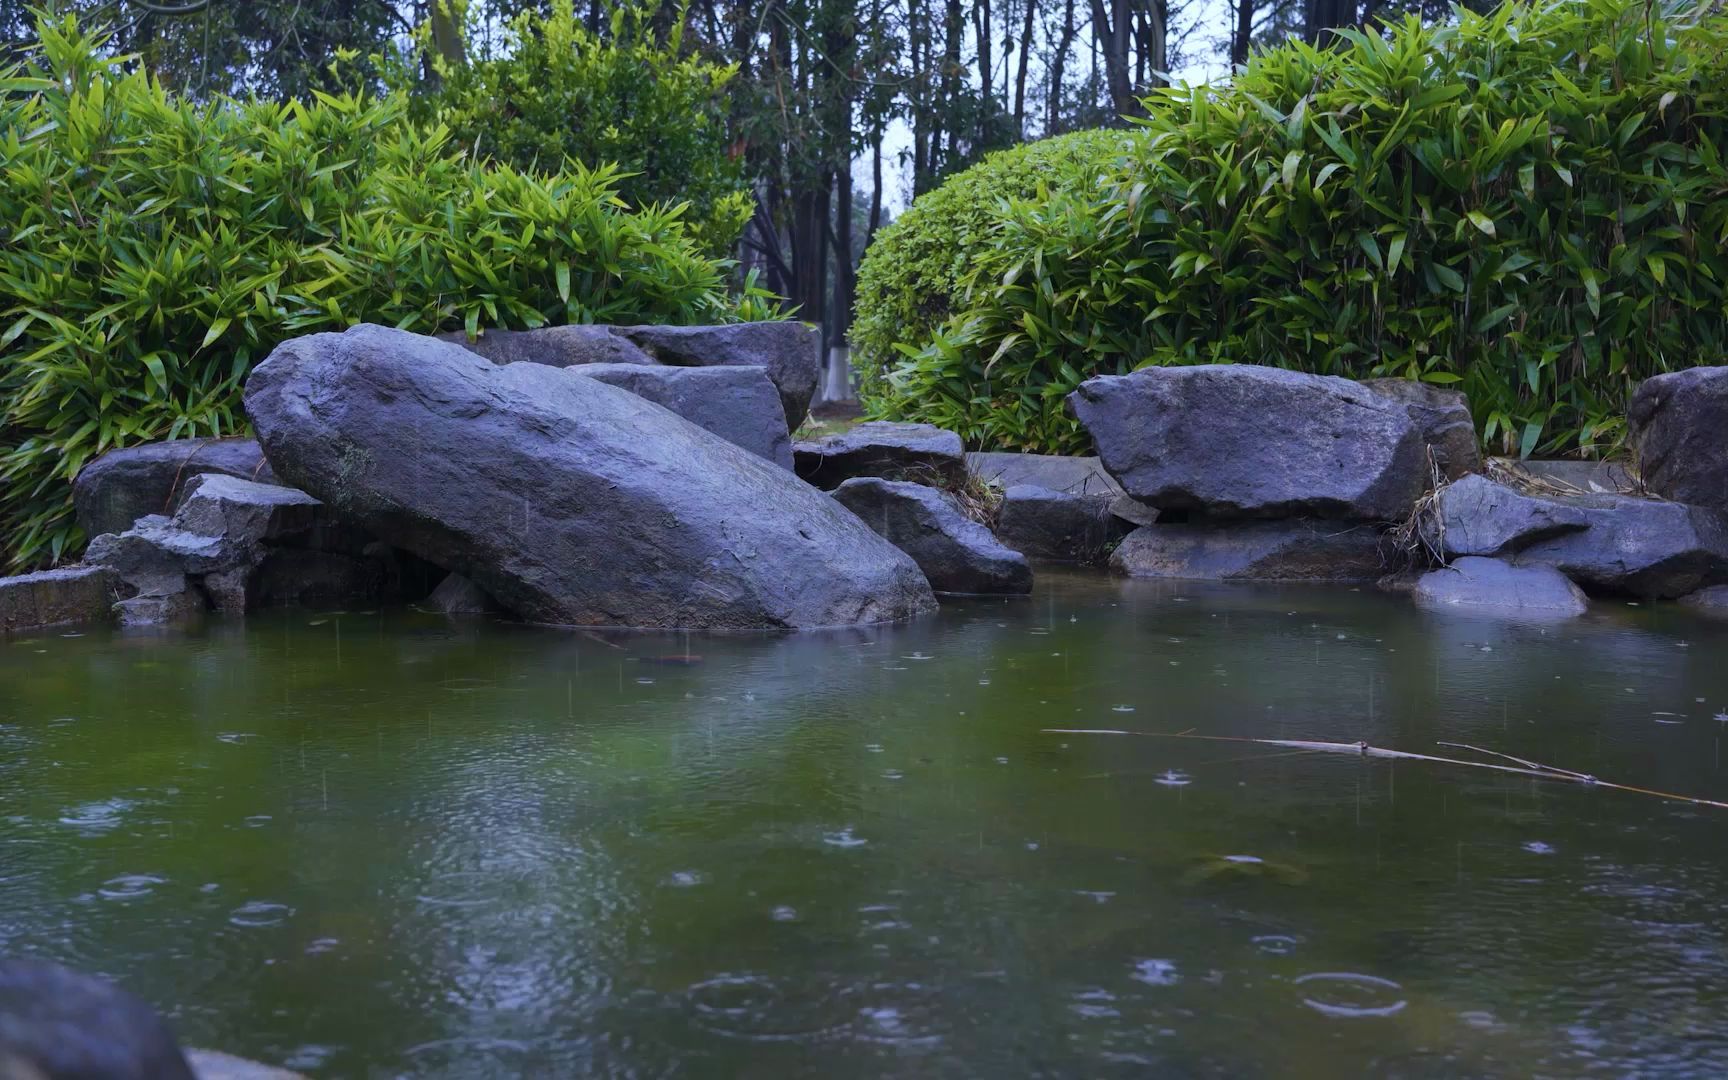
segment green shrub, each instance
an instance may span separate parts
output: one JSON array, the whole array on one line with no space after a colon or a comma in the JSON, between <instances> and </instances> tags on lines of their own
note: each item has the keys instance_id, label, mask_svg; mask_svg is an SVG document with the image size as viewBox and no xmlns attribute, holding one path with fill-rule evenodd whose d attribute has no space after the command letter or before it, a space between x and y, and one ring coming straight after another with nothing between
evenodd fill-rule
<instances>
[{"instance_id":1,"label":"green shrub","mask_svg":"<svg viewBox=\"0 0 1728 1080\"><path fill-rule=\"evenodd\" d=\"M1126 131L1095 130L1071 133L993 153L916 200L901 216L880 230L866 252L857 275L855 318L849 333L854 368L859 377L861 398L868 408L880 405L888 389L881 379L883 368L894 363L899 343L922 347L963 302L967 277L978 255L990 245L1002 200L1090 186L1125 153L1138 136Z\"/></svg>"},{"instance_id":2,"label":"green shrub","mask_svg":"<svg viewBox=\"0 0 1728 1080\"><path fill-rule=\"evenodd\" d=\"M509 23L500 53L445 72L441 88L420 108L449 126L457 143L522 170L552 171L574 161L590 167L612 162L620 166L619 194L634 207L688 202L692 231L712 254L724 255L738 239L753 210L740 155L734 154L727 128L728 90L736 69L681 55L682 25L675 27L664 45L656 39L648 8L625 3L613 9L610 37L602 38L590 33L568 0L554 0L547 15L528 10Z\"/></svg>"},{"instance_id":3,"label":"green shrub","mask_svg":"<svg viewBox=\"0 0 1728 1080\"><path fill-rule=\"evenodd\" d=\"M1428 28L1411 19L1380 32L1348 33L1337 50L1290 43L1255 56L1231 87L1165 91L1148 100L1147 138L1123 172L1097 190L1014 204L979 267L976 303L933 343L893 368L888 412L952 426L972 443L1055 451L1082 450L1088 441L1060 405L1082 378L1153 364L1246 361L1349 376L1396 375L1461 386L1490 445L1523 453L1597 453L1623 438L1623 407L1638 380L1673 367L1719 362L1724 350L1728 172L1721 156L1728 75L1728 19L1671 3L1585 0L1536 6L1517 4Z\"/></svg>"},{"instance_id":4,"label":"green shrub","mask_svg":"<svg viewBox=\"0 0 1728 1080\"><path fill-rule=\"evenodd\" d=\"M242 432L239 392L250 366L286 337L370 321L425 332L484 326L525 327L571 322L714 322L734 318L738 307L724 287L729 266L696 250L675 208L629 212L616 196L617 172L610 166L542 177L503 167L479 168L452 148L446 130L406 123L404 100L321 95L311 104L218 99L202 107L175 100L140 74L124 74L71 20L41 25L41 68L0 77L0 496L0 538L13 565L41 563L81 549L69 509L69 483L83 464L106 449L146 440Z\"/></svg>"}]
</instances>

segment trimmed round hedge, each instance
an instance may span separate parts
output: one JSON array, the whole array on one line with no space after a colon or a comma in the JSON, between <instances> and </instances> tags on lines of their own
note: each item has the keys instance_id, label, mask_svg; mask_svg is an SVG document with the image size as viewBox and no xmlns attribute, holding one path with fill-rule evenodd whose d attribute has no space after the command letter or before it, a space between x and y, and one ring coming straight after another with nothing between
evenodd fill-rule
<instances>
[{"instance_id":1,"label":"trimmed round hedge","mask_svg":"<svg viewBox=\"0 0 1728 1080\"><path fill-rule=\"evenodd\" d=\"M1254 55L1229 86L1163 89L1148 99L1143 137L1120 172L1094 185L1000 207L986 249L971 256L975 286L964 308L916 353L898 355L880 377L874 404L883 415L944 425L972 445L1074 453L1090 442L1062 405L1080 380L1156 364L1256 363L1347 377L1398 376L1458 387L1468 395L1483 439L1494 449L1518 453L1600 455L1623 442L1626 402L1642 378L1728 354L1728 16L1678 0L1514 3L1428 27L1413 18L1374 31L1342 31L1335 49L1292 42Z\"/></svg>"},{"instance_id":2,"label":"trimmed round hedge","mask_svg":"<svg viewBox=\"0 0 1728 1080\"><path fill-rule=\"evenodd\" d=\"M1093 184L1125 156L1139 136L1133 131L1088 129L998 151L915 200L903 214L879 231L862 261L857 277L855 319L849 334L861 401L871 410L886 403L882 372L898 360L897 344L919 349L962 303L976 257L990 245L1002 199L1030 197Z\"/></svg>"}]
</instances>

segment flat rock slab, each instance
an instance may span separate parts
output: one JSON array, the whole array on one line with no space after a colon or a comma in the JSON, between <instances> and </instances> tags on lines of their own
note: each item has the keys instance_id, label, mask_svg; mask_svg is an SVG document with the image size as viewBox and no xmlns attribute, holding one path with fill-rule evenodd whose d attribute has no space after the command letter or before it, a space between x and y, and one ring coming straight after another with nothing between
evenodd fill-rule
<instances>
[{"instance_id":1,"label":"flat rock slab","mask_svg":"<svg viewBox=\"0 0 1728 1080\"><path fill-rule=\"evenodd\" d=\"M1518 566L1496 559L1464 556L1448 566L1420 576L1411 593L1419 606L1432 610L1453 610L1492 615L1551 617L1572 617L1584 614L1587 609L1586 595L1568 577L1551 567L1535 565Z\"/></svg>"},{"instance_id":2,"label":"flat rock slab","mask_svg":"<svg viewBox=\"0 0 1728 1080\"><path fill-rule=\"evenodd\" d=\"M930 611L935 602L918 566L849 512L784 470L625 390L536 364L494 365L453 344L381 327L361 325L342 334L320 334L284 342L252 373L244 394L247 409L276 472L385 541L471 579L513 613L552 624L711 628L801 628L899 620Z\"/></svg>"},{"instance_id":3,"label":"flat rock slab","mask_svg":"<svg viewBox=\"0 0 1728 1080\"><path fill-rule=\"evenodd\" d=\"M1475 473L1443 486L1426 510L1421 524L1424 540L1447 559L1468 556L1492 557L1512 554L1532 544L1587 528L1590 522L1582 508L1550 499L1529 496Z\"/></svg>"},{"instance_id":4,"label":"flat rock slab","mask_svg":"<svg viewBox=\"0 0 1728 1080\"><path fill-rule=\"evenodd\" d=\"M820 330L809 324L793 321L779 321L700 326L620 326L613 331L662 364L685 367L726 366L761 366L779 391L789 431L797 429L805 420L818 383L821 365Z\"/></svg>"},{"instance_id":5,"label":"flat rock slab","mask_svg":"<svg viewBox=\"0 0 1728 1080\"><path fill-rule=\"evenodd\" d=\"M1108 494L1085 495L1022 484L1007 488L997 513L995 535L1004 545L1033 559L1090 564L1103 561L1111 548L1133 528L1111 511L1116 498Z\"/></svg>"},{"instance_id":6,"label":"flat rock slab","mask_svg":"<svg viewBox=\"0 0 1728 1080\"><path fill-rule=\"evenodd\" d=\"M1402 402L1384 397L1348 380L1247 365L1202 365L1144 369L1125 376L1102 376L1087 380L1067 398L1069 409L1092 436L1104 466L1130 496L1157 509L1202 511L1211 518L1307 517L1403 521L1428 483L1425 434Z\"/></svg>"},{"instance_id":7,"label":"flat rock slab","mask_svg":"<svg viewBox=\"0 0 1728 1080\"><path fill-rule=\"evenodd\" d=\"M1640 384L1629 407L1629 421L1640 474L1650 491L1676 501L1721 509L1728 508L1728 367L1699 367L1652 377Z\"/></svg>"},{"instance_id":8,"label":"flat rock slab","mask_svg":"<svg viewBox=\"0 0 1728 1080\"><path fill-rule=\"evenodd\" d=\"M1462 392L1414 380L1390 378L1361 380L1360 385L1379 396L1404 405L1409 416L1421 431L1435 466L1440 472L1443 479L1454 480L1480 470L1482 461L1475 427L1466 396Z\"/></svg>"},{"instance_id":9,"label":"flat rock slab","mask_svg":"<svg viewBox=\"0 0 1728 1080\"><path fill-rule=\"evenodd\" d=\"M595 364L582 367L578 374L616 386L663 407L717 436L790 470L793 466L792 446L779 394L761 366L682 368L628 364Z\"/></svg>"},{"instance_id":10,"label":"flat rock slab","mask_svg":"<svg viewBox=\"0 0 1728 1080\"><path fill-rule=\"evenodd\" d=\"M74 483L73 494L78 523L89 540L105 533L123 532L144 516L173 514L193 479L199 475L220 474L274 484L276 479L254 439L189 439L146 444L110 451L83 468Z\"/></svg>"},{"instance_id":11,"label":"flat rock slab","mask_svg":"<svg viewBox=\"0 0 1728 1080\"><path fill-rule=\"evenodd\" d=\"M1112 570L1130 577L1246 581L1377 581L1389 571L1392 562L1390 549L1379 530L1369 525L1300 519L1272 521L1159 524L1138 528L1121 543L1109 559Z\"/></svg>"},{"instance_id":12,"label":"flat rock slab","mask_svg":"<svg viewBox=\"0 0 1728 1080\"><path fill-rule=\"evenodd\" d=\"M959 436L928 424L873 421L815 440L796 442L793 449L797 476L825 490L832 490L856 476L940 485L957 484L965 480L967 469L966 456Z\"/></svg>"},{"instance_id":13,"label":"flat rock slab","mask_svg":"<svg viewBox=\"0 0 1728 1080\"><path fill-rule=\"evenodd\" d=\"M1105 470L1097 457L1001 452L972 452L965 456L970 470L981 479L1007 489L1022 485L1033 486L1064 494L1117 496L1121 494L1121 488Z\"/></svg>"},{"instance_id":14,"label":"flat rock slab","mask_svg":"<svg viewBox=\"0 0 1728 1080\"><path fill-rule=\"evenodd\" d=\"M1031 591L1034 574L1025 556L1004 546L983 526L966 517L951 500L939 490L915 483L860 476L844 482L834 493L835 499L896 547L912 557L936 592L974 594L1023 594Z\"/></svg>"},{"instance_id":15,"label":"flat rock slab","mask_svg":"<svg viewBox=\"0 0 1728 1080\"><path fill-rule=\"evenodd\" d=\"M1556 499L1552 502L1580 510L1588 527L1527 546L1516 555L1517 563L1551 565L1592 593L1627 595L1648 598L1675 598L1711 585L1728 583L1728 513L1708 508L1619 495L1590 495Z\"/></svg>"},{"instance_id":16,"label":"flat rock slab","mask_svg":"<svg viewBox=\"0 0 1728 1080\"><path fill-rule=\"evenodd\" d=\"M559 368L600 364L656 365L656 361L644 351L605 325L566 325L520 331L490 329L471 340L464 331L439 334L438 338L455 343L498 364L530 362Z\"/></svg>"},{"instance_id":17,"label":"flat rock slab","mask_svg":"<svg viewBox=\"0 0 1728 1080\"><path fill-rule=\"evenodd\" d=\"M103 567L75 566L0 579L0 634L24 632L53 627L110 621L112 604L118 599L118 582L112 572Z\"/></svg>"}]
</instances>

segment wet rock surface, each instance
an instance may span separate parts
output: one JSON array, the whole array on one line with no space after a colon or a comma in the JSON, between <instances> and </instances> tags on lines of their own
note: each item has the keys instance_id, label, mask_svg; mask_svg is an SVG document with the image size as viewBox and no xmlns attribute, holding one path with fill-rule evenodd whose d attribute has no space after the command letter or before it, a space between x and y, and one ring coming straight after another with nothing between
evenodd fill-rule
<instances>
[{"instance_id":1,"label":"wet rock surface","mask_svg":"<svg viewBox=\"0 0 1728 1080\"><path fill-rule=\"evenodd\" d=\"M1198 511L1216 519L1305 517L1393 521L1405 519L1428 483L1425 434L1402 401L1390 399L1348 380L1245 365L1200 365L1144 369L1125 376L1102 376L1087 380L1068 397L1068 408L1092 436L1104 466L1130 496L1158 510Z\"/></svg>"},{"instance_id":2,"label":"wet rock surface","mask_svg":"<svg viewBox=\"0 0 1728 1080\"><path fill-rule=\"evenodd\" d=\"M1536 565L1519 566L1497 559L1464 556L1446 567L1428 572L1415 581L1412 593L1417 605L1434 610L1452 610L1488 614L1567 617L1581 615L1588 609L1585 595L1568 577L1551 567Z\"/></svg>"},{"instance_id":3,"label":"wet rock surface","mask_svg":"<svg viewBox=\"0 0 1728 1080\"><path fill-rule=\"evenodd\" d=\"M834 498L897 548L909 554L937 592L977 594L1023 594L1031 591L1034 576L1025 555L1004 546L984 527L964 515L946 494L921 484L861 476L844 482L834 493Z\"/></svg>"},{"instance_id":4,"label":"wet rock surface","mask_svg":"<svg viewBox=\"0 0 1728 1080\"><path fill-rule=\"evenodd\" d=\"M959 436L928 424L874 421L857 425L848 431L808 441L797 442L794 447L795 467L799 477L824 490L834 490L846 481L859 476L931 484L956 484L964 480L968 466Z\"/></svg>"},{"instance_id":5,"label":"wet rock surface","mask_svg":"<svg viewBox=\"0 0 1728 1080\"><path fill-rule=\"evenodd\" d=\"M763 368L742 366L685 368L628 364L596 364L583 367L579 374L626 390L665 408L707 431L789 470L793 466L791 442L778 392Z\"/></svg>"},{"instance_id":6,"label":"wet rock surface","mask_svg":"<svg viewBox=\"0 0 1728 1080\"><path fill-rule=\"evenodd\" d=\"M1640 475L1650 491L1675 501L1728 510L1728 367L1698 367L1651 377L1640 385L1631 402L1628 417Z\"/></svg>"},{"instance_id":7,"label":"wet rock surface","mask_svg":"<svg viewBox=\"0 0 1728 1080\"><path fill-rule=\"evenodd\" d=\"M55 627L108 621L112 606L118 598L118 582L110 570L101 567L73 566L0 579L0 635Z\"/></svg>"},{"instance_id":8,"label":"wet rock surface","mask_svg":"<svg viewBox=\"0 0 1728 1080\"><path fill-rule=\"evenodd\" d=\"M1675 598L1708 586L1728 582L1728 514L1709 508L1619 495L1590 495L1551 500L1581 512L1588 527L1526 546L1516 556L1517 563L1549 565L1559 570L1589 592L1653 598Z\"/></svg>"},{"instance_id":9,"label":"wet rock surface","mask_svg":"<svg viewBox=\"0 0 1728 1080\"><path fill-rule=\"evenodd\" d=\"M246 389L246 406L276 472L388 543L469 578L516 615L545 623L708 628L820 627L903 619L932 609L933 599L918 566L845 510L788 472L626 391L535 364L494 365L450 343L375 326L359 326L343 334L317 334L285 343L253 372Z\"/></svg>"},{"instance_id":10,"label":"wet rock surface","mask_svg":"<svg viewBox=\"0 0 1728 1080\"><path fill-rule=\"evenodd\" d=\"M1107 493L1096 495L1076 494L1022 483L1006 489L997 513L995 532L998 539L1008 547L1034 559L1090 564L1104 561L1110 548L1133 528L1111 511L1116 498Z\"/></svg>"},{"instance_id":11,"label":"wet rock surface","mask_svg":"<svg viewBox=\"0 0 1728 1080\"><path fill-rule=\"evenodd\" d=\"M1000 452L973 452L966 455L967 465L979 479L1006 489L1024 485L1072 495L1113 496L1121 494L1121 488L1103 467L1097 457Z\"/></svg>"},{"instance_id":12,"label":"wet rock surface","mask_svg":"<svg viewBox=\"0 0 1728 1080\"><path fill-rule=\"evenodd\" d=\"M1590 522L1582 508L1551 499L1529 496L1475 473L1447 485L1437 493L1422 522L1423 538L1431 549L1441 552L1446 558L1473 556L1493 557L1514 553L1535 543L1587 528Z\"/></svg>"},{"instance_id":13,"label":"wet rock surface","mask_svg":"<svg viewBox=\"0 0 1728 1080\"><path fill-rule=\"evenodd\" d=\"M110 451L84 467L73 484L73 496L77 519L87 538L124 531L140 518L150 515L170 515L177 509L196 476L213 473L273 484L276 479L255 439L190 439L152 443Z\"/></svg>"},{"instance_id":14,"label":"wet rock surface","mask_svg":"<svg viewBox=\"0 0 1728 1080\"><path fill-rule=\"evenodd\" d=\"M1321 520L1294 519L1258 522L1204 522L1184 524L1157 524L1136 529L1123 540L1109 559L1113 571L1132 577L1241 581L1374 581L1386 574L1394 562L1392 548L1376 526Z\"/></svg>"},{"instance_id":15,"label":"wet rock surface","mask_svg":"<svg viewBox=\"0 0 1728 1080\"><path fill-rule=\"evenodd\" d=\"M762 366L780 393L788 430L796 430L806 418L819 381L821 360L820 333L814 326L794 320L701 326L620 326L612 330L661 364L685 367L728 366Z\"/></svg>"},{"instance_id":16,"label":"wet rock surface","mask_svg":"<svg viewBox=\"0 0 1728 1080\"><path fill-rule=\"evenodd\" d=\"M561 368L601 364L655 365L657 361L628 340L614 333L611 327L596 325L567 325L520 331L491 329L470 340L464 330L438 335L440 339L452 342L497 364L532 363Z\"/></svg>"},{"instance_id":17,"label":"wet rock surface","mask_svg":"<svg viewBox=\"0 0 1728 1080\"><path fill-rule=\"evenodd\" d=\"M1480 470L1482 461L1474 424L1466 396L1462 392L1414 380L1390 378L1362 380L1360 384L1378 396L1404 405L1410 418L1420 430L1435 465L1443 479L1454 480Z\"/></svg>"}]
</instances>

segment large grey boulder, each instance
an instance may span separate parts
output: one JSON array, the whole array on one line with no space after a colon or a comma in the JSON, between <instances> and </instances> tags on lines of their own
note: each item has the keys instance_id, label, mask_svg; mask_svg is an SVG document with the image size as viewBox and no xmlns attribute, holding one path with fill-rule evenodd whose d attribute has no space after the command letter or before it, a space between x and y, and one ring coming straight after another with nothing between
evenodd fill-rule
<instances>
[{"instance_id":1,"label":"large grey boulder","mask_svg":"<svg viewBox=\"0 0 1728 1080\"><path fill-rule=\"evenodd\" d=\"M1551 567L1536 565L1516 566L1497 559L1464 556L1446 567L1423 574L1415 583L1412 593L1418 606L1433 610L1454 610L1474 613L1517 616L1564 617L1581 615L1588 609L1585 595L1568 577Z\"/></svg>"},{"instance_id":2,"label":"large grey boulder","mask_svg":"<svg viewBox=\"0 0 1728 1080\"><path fill-rule=\"evenodd\" d=\"M626 390L670 410L702 428L787 469L793 468L792 446L779 396L764 368L755 366L687 368L625 364L592 364L580 369L579 374Z\"/></svg>"},{"instance_id":3,"label":"large grey boulder","mask_svg":"<svg viewBox=\"0 0 1728 1080\"><path fill-rule=\"evenodd\" d=\"M1101 562L1111 547L1133 528L1111 511L1116 498L1108 494L1089 495L1058 491L1022 483L1006 489L997 512L995 535L1004 545L1031 558L1054 561L1089 563Z\"/></svg>"},{"instance_id":4,"label":"large grey boulder","mask_svg":"<svg viewBox=\"0 0 1728 1080\"><path fill-rule=\"evenodd\" d=\"M113 604L118 598L118 583L111 571L101 567L73 566L0 579L0 635L66 625L109 621Z\"/></svg>"},{"instance_id":5,"label":"large grey boulder","mask_svg":"<svg viewBox=\"0 0 1728 1080\"><path fill-rule=\"evenodd\" d=\"M1386 574L1393 560L1392 551L1377 527L1309 518L1271 521L1158 524L1135 529L1116 549L1109 562L1115 572L1132 577L1212 580L1313 581L1374 581Z\"/></svg>"},{"instance_id":6,"label":"large grey boulder","mask_svg":"<svg viewBox=\"0 0 1728 1080\"><path fill-rule=\"evenodd\" d=\"M565 325L518 331L499 329L484 330L478 338L469 339L464 330L438 335L498 364L526 362L561 368L599 364L655 365L656 361L644 351L605 325Z\"/></svg>"},{"instance_id":7,"label":"large grey boulder","mask_svg":"<svg viewBox=\"0 0 1728 1080\"><path fill-rule=\"evenodd\" d=\"M1425 511L1421 525L1423 536L1429 547L1448 559L1464 556L1492 557L1511 554L1540 541L1585 529L1590 522L1581 508L1552 499L1529 496L1475 473L1443 486Z\"/></svg>"},{"instance_id":8,"label":"large grey boulder","mask_svg":"<svg viewBox=\"0 0 1728 1080\"><path fill-rule=\"evenodd\" d=\"M1415 380L1391 378L1365 379L1360 384L1376 395L1404 405L1409 416L1421 431L1430 454L1443 479L1454 480L1482 469L1482 460L1475 427L1466 396L1462 392Z\"/></svg>"},{"instance_id":9,"label":"large grey boulder","mask_svg":"<svg viewBox=\"0 0 1728 1080\"><path fill-rule=\"evenodd\" d=\"M1096 496L1118 496L1123 490L1104 469L1096 456L1038 454L1007 452L974 452L966 454L966 461L972 472L982 480L1009 489L1018 486L1033 486L1065 494Z\"/></svg>"},{"instance_id":10,"label":"large grey boulder","mask_svg":"<svg viewBox=\"0 0 1728 1080\"><path fill-rule=\"evenodd\" d=\"M283 343L252 373L244 393L247 410L276 472L385 541L469 578L513 613L545 623L693 628L818 627L902 619L929 611L935 602L916 564L834 502L768 462L625 390L535 364L495 366L449 343L377 326L358 326L342 334L319 334Z\"/></svg>"},{"instance_id":11,"label":"large grey boulder","mask_svg":"<svg viewBox=\"0 0 1728 1080\"><path fill-rule=\"evenodd\" d=\"M847 431L794 444L794 454L797 476L828 491L855 477L872 477L940 485L959 484L967 476L967 463L960 437L929 424L877 421L859 424Z\"/></svg>"},{"instance_id":12,"label":"large grey boulder","mask_svg":"<svg viewBox=\"0 0 1728 1080\"><path fill-rule=\"evenodd\" d=\"M1728 513L1709 508L1619 495L1587 495L1554 500L1580 510L1588 524L1585 530L1567 533L1523 548L1515 558L1520 564L1536 563L1553 566L1591 592L1671 599L1707 586L1728 582Z\"/></svg>"},{"instance_id":13,"label":"large grey boulder","mask_svg":"<svg viewBox=\"0 0 1728 1080\"><path fill-rule=\"evenodd\" d=\"M776 321L703 326L617 326L613 330L662 364L685 367L728 366L762 366L779 391L789 431L797 429L804 421L818 384L821 363L820 332L815 326L797 321Z\"/></svg>"},{"instance_id":14,"label":"large grey boulder","mask_svg":"<svg viewBox=\"0 0 1728 1080\"><path fill-rule=\"evenodd\" d=\"M950 498L937 489L911 482L860 477L848 480L832 493L835 499L892 544L911 556L936 592L975 594L1025 594L1032 589L1033 574L1025 556L1002 545L986 528L962 514Z\"/></svg>"},{"instance_id":15,"label":"large grey boulder","mask_svg":"<svg viewBox=\"0 0 1728 1080\"><path fill-rule=\"evenodd\" d=\"M77 519L87 538L124 531L143 516L172 514L179 506L193 478L203 474L220 474L274 484L276 479L255 440L249 439L186 439L145 444L110 451L84 467L74 482L73 495Z\"/></svg>"},{"instance_id":16,"label":"large grey boulder","mask_svg":"<svg viewBox=\"0 0 1728 1080\"><path fill-rule=\"evenodd\" d=\"M1649 377L1636 390L1629 408L1629 419L1640 475L1650 491L1676 501L1716 508L1728 508L1728 367L1700 367Z\"/></svg>"},{"instance_id":17,"label":"large grey boulder","mask_svg":"<svg viewBox=\"0 0 1728 1080\"><path fill-rule=\"evenodd\" d=\"M1322 517L1367 520L1403 520L1427 484L1424 434L1401 402L1382 397L1349 380L1246 365L1205 365L1143 369L1128 375L1090 378L1067 398L1070 410L1091 434L1104 466L1131 497L1160 510L1199 510L1214 518Z\"/></svg>"}]
</instances>

